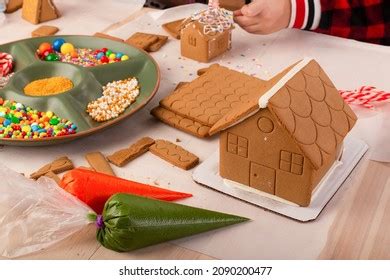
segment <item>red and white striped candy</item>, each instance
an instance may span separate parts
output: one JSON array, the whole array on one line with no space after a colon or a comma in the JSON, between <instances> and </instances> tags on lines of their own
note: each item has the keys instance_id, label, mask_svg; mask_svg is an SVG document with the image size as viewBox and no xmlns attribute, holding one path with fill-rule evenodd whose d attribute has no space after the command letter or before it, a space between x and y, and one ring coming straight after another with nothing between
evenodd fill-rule
<instances>
[{"instance_id":1,"label":"red and white striped candy","mask_svg":"<svg viewBox=\"0 0 390 280\"><path fill-rule=\"evenodd\" d=\"M4 77L11 73L13 68L13 58L10 54L6 53L0 52L0 77Z\"/></svg>"},{"instance_id":2,"label":"red and white striped candy","mask_svg":"<svg viewBox=\"0 0 390 280\"><path fill-rule=\"evenodd\" d=\"M373 109L375 103L386 102L390 102L390 92L386 92L381 90L376 89L375 87L369 86L363 86L353 91L347 90L341 90L339 91L341 95L348 104L359 105L364 106L362 107Z\"/></svg>"}]
</instances>

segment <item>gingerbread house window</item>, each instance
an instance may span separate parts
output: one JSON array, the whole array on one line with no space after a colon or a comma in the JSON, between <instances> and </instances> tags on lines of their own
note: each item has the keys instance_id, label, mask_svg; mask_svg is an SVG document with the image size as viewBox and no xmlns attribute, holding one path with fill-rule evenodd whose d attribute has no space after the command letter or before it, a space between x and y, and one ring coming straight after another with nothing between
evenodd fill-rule
<instances>
[{"instance_id":1,"label":"gingerbread house window","mask_svg":"<svg viewBox=\"0 0 390 280\"><path fill-rule=\"evenodd\" d=\"M196 41L197 41L195 37L191 36L189 36L188 39L188 44L192 46L196 47Z\"/></svg>"},{"instance_id":2,"label":"gingerbread house window","mask_svg":"<svg viewBox=\"0 0 390 280\"><path fill-rule=\"evenodd\" d=\"M228 133L228 140L227 149L229 153L233 154L246 158L248 157L248 146L249 140L244 137L238 136L234 134L230 133Z\"/></svg>"},{"instance_id":3,"label":"gingerbread house window","mask_svg":"<svg viewBox=\"0 0 390 280\"><path fill-rule=\"evenodd\" d=\"M280 158L280 169L284 171L292 173L298 175L302 175L303 171L303 168L304 158L302 155L293 153L286 151L281 151Z\"/></svg>"}]
</instances>

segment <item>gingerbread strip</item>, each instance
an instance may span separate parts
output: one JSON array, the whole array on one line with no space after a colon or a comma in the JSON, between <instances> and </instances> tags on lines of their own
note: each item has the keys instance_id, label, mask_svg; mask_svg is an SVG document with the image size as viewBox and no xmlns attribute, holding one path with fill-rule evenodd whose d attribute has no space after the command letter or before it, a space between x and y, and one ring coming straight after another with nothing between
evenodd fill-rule
<instances>
[{"instance_id":1,"label":"gingerbread strip","mask_svg":"<svg viewBox=\"0 0 390 280\"><path fill-rule=\"evenodd\" d=\"M93 36L105 39L107 39L120 42L124 42L124 40L120 38L112 36L109 35L104 33L98 32L93 35Z\"/></svg>"},{"instance_id":2,"label":"gingerbread strip","mask_svg":"<svg viewBox=\"0 0 390 280\"><path fill-rule=\"evenodd\" d=\"M154 144L155 142L152 138L148 137L145 137L139 140L128 148L120 150L111 155L107 157L108 161L115 165L119 167L121 167L148 151L150 146Z\"/></svg>"},{"instance_id":3,"label":"gingerbread strip","mask_svg":"<svg viewBox=\"0 0 390 280\"><path fill-rule=\"evenodd\" d=\"M162 25L162 28L174 38L176 39L180 39L180 33L181 27L185 19L182 19L166 23Z\"/></svg>"},{"instance_id":4,"label":"gingerbread strip","mask_svg":"<svg viewBox=\"0 0 390 280\"><path fill-rule=\"evenodd\" d=\"M193 120L183 117L171 111L159 106L159 107L154 108L151 112L152 115L164 123L178 129L191 134L197 137L204 138L209 136L210 127L202 124Z\"/></svg>"},{"instance_id":5,"label":"gingerbread strip","mask_svg":"<svg viewBox=\"0 0 390 280\"><path fill-rule=\"evenodd\" d=\"M70 170L74 168L74 166L72 162L68 157L64 156L59 158L48 164L44 166L37 171L31 174L30 177L31 179L35 179L35 180L43 176L51 171L52 172L56 174Z\"/></svg>"},{"instance_id":6,"label":"gingerbread strip","mask_svg":"<svg viewBox=\"0 0 390 280\"><path fill-rule=\"evenodd\" d=\"M164 140L156 140L155 144L150 147L149 150L151 152L155 155L174 165L183 169L188 170L196 166L199 162L199 158L195 155L186 150L179 146L171 142Z\"/></svg>"},{"instance_id":7,"label":"gingerbread strip","mask_svg":"<svg viewBox=\"0 0 390 280\"><path fill-rule=\"evenodd\" d=\"M146 50L159 40L158 36L151 34L150 34L138 32L135 33L125 41L126 43L142 49L145 50Z\"/></svg>"},{"instance_id":8,"label":"gingerbread strip","mask_svg":"<svg viewBox=\"0 0 390 280\"><path fill-rule=\"evenodd\" d=\"M57 27L53 26L45 25L43 25L32 31L32 37L39 37L48 36L56 34L59 30Z\"/></svg>"},{"instance_id":9,"label":"gingerbread strip","mask_svg":"<svg viewBox=\"0 0 390 280\"><path fill-rule=\"evenodd\" d=\"M93 169L97 172L98 172L113 176L116 176L110 165L105 158L102 153L98 152L93 152L85 155L85 157L88 162Z\"/></svg>"}]
</instances>

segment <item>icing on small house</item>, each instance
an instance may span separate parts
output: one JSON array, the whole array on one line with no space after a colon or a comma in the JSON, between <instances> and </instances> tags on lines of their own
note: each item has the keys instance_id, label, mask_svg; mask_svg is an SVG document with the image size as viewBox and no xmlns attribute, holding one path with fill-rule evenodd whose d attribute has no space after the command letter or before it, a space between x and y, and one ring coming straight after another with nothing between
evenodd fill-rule
<instances>
[{"instance_id":1,"label":"icing on small house","mask_svg":"<svg viewBox=\"0 0 390 280\"><path fill-rule=\"evenodd\" d=\"M218 7L209 6L207 10L197 13L186 19L182 25L181 32L181 52L182 56L202 62L207 62L216 57L231 49L231 35L233 27L233 17L232 12L226 10Z\"/></svg>"},{"instance_id":2,"label":"icing on small house","mask_svg":"<svg viewBox=\"0 0 390 280\"><path fill-rule=\"evenodd\" d=\"M314 60L306 59L289 68L268 82L266 89L261 89L247 101L239 103L228 113L214 124L209 131L211 135L220 132L220 175L224 178L275 196L302 206L309 206L313 191L341 154L343 139L353 127L357 119L350 107L346 104L329 78Z\"/></svg>"}]
</instances>

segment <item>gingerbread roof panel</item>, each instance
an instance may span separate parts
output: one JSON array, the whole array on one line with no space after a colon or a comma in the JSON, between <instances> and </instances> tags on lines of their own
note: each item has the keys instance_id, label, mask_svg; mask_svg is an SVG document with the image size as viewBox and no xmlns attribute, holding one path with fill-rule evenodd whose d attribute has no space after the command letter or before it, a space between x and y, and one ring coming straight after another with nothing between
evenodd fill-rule
<instances>
[{"instance_id":1,"label":"gingerbread roof panel","mask_svg":"<svg viewBox=\"0 0 390 280\"><path fill-rule=\"evenodd\" d=\"M267 83L261 80L233 70L217 65L212 65L199 77L192 82L176 90L170 95L160 101L161 106L171 111L210 127L217 123L226 113L243 104L256 103L259 97L265 90Z\"/></svg>"},{"instance_id":2,"label":"gingerbread roof panel","mask_svg":"<svg viewBox=\"0 0 390 280\"><path fill-rule=\"evenodd\" d=\"M333 153L337 150L343 139L352 128L356 121L356 116L342 98L330 80L320 67L317 62L311 60L280 89L269 100L268 107L278 120L292 136L305 155L312 162L313 166L317 169L330 160ZM286 108L286 100L283 100L279 97L286 96L287 91L289 94L290 105ZM304 85L297 85L297 81L304 82Z\"/></svg>"}]
</instances>

